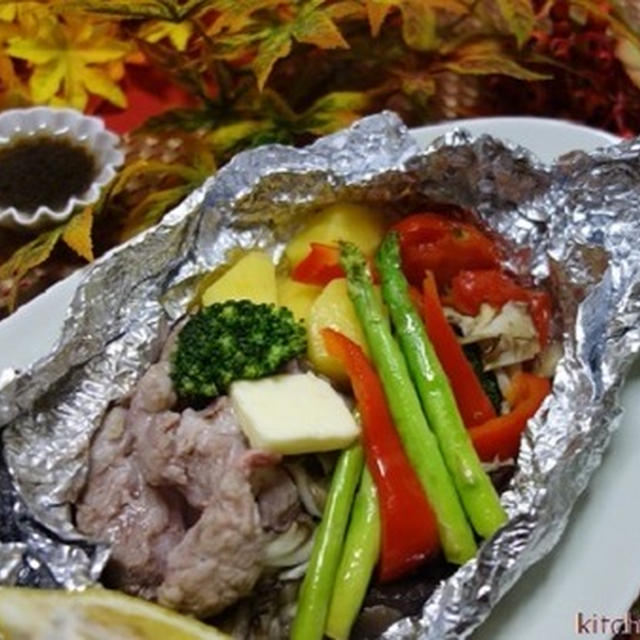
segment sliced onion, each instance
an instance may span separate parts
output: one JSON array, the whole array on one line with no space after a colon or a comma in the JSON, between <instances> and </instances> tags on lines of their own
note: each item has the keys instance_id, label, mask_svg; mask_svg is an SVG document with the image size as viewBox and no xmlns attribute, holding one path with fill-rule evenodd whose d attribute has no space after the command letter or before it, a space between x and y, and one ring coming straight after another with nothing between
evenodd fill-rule
<instances>
[{"instance_id":1,"label":"sliced onion","mask_svg":"<svg viewBox=\"0 0 640 640\"><path fill-rule=\"evenodd\" d=\"M289 581L298 580L302 578L306 573L309 562L306 561L282 572L278 574L278 578L283 581Z\"/></svg>"},{"instance_id":2,"label":"sliced onion","mask_svg":"<svg viewBox=\"0 0 640 640\"><path fill-rule=\"evenodd\" d=\"M543 377L551 377L554 375L557 365L563 354L563 349L562 344L558 341L553 341L539 354L534 364L532 371L534 374Z\"/></svg>"},{"instance_id":3,"label":"sliced onion","mask_svg":"<svg viewBox=\"0 0 640 640\"><path fill-rule=\"evenodd\" d=\"M290 567L306 561L310 555L313 542L313 528L298 522L294 522L285 532L279 535L272 541L267 546L265 554L265 564L270 567Z\"/></svg>"},{"instance_id":4,"label":"sliced onion","mask_svg":"<svg viewBox=\"0 0 640 640\"><path fill-rule=\"evenodd\" d=\"M514 458L510 458L502 460L497 457L492 461L490 462L482 462L482 466L485 472L489 473L505 467L515 466L515 462Z\"/></svg>"},{"instance_id":5,"label":"sliced onion","mask_svg":"<svg viewBox=\"0 0 640 640\"><path fill-rule=\"evenodd\" d=\"M463 335L459 340L461 344L480 343L483 348L483 364L486 371L529 360L535 357L541 351L536 329L526 304L521 302L508 301L499 311L483 302L478 313L475 317L463 315L452 309L445 309L448 321L458 326Z\"/></svg>"},{"instance_id":6,"label":"sliced onion","mask_svg":"<svg viewBox=\"0 0 640 640\"><path fill-rule=\"evenodd\" d=\"M324 501L326 498L326 489L317 482L312 479L308 473L300 463L293 463L286 465L294 480L302 503L308 513L320 519L324 506Z\"/></svg>"}]
</instances>

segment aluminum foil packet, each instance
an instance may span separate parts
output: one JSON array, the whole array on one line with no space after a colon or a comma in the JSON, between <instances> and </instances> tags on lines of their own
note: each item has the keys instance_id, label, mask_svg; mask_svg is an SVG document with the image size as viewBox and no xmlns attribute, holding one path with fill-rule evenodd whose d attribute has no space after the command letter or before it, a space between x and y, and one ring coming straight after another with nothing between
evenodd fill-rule
<instances>
[{"instance_id":1,"label":"aluminum foil packet","mask_svg":"<svg viewBox=\"0 0 640 640\"><path fill-rule=\"evenodd\" d=\"M93 263L77 291L55 350L26 371L15 375L0 389L0 423L3 427L0 478L0 583L80 588L97 581L108 556L108 547L85 540L73 527L72 506L83 487L91 438L110 404L128 394L149 364L157 357L169 327L184 314L196 289L198 277L223 262L234 247L262 247L279 257L284 242L311 211L339 201L358 201L406 214L430 203L449 203L475 211L482 221L514 244L509 267L551 290L556 304L556 330L565 348L553 382L553 392L527 426L516 473L502 499L511 520L480 548L477 556L440 584L418 617L400 620L384 634L389 638L459 639L468 636L528 566L549 552L561 535L576 500L599 463L620 416L619 391L640 343L640 143L635 140L589 154L573 153L546 167L524 150L485 136L474 139L460 130L446 136L427 150L420 150L407 129L390 113L367 118L304 149L273 145L242 153L151 229Z\"/></svg>"}]
</instances>

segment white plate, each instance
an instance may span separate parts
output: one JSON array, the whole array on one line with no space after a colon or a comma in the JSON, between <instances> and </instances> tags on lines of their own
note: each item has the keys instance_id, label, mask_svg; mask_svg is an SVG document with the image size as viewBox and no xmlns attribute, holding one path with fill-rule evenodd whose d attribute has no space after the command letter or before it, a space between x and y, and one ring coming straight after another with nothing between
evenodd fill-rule
<instances>
[{"instance_id":1,"label":"white plate","mask_svg":"<svg viewBox=\"0 0 640 640\"><path fill-rule=\"evenodd\" d=\"M635 502L636 487L640 485L640 467L634 459L634 452L640 450L640 430L633 427L640 415L640 366L631 376L624 393L625 419L589 488L576 507L565 535L551 555L531 569L497 607L489 619L474 635L474 640L562 640L576 637L576 615L581 612L586 619L595 615L622 616L640 589L640 570L634 562L640 518ZM0 371L6 367L23 368L47 353L57 339L69 302L80 279L78 273L56 285L0 324ZM529 148L545 162L574 149L590 150L616 142L617 138L607 133L564 122L532 118L495 118L459 121L455 125L463 126L474 134L489 133ZM448 123L415 130L415 137L425 146L454 126ZM589 638L609 638L612 634L589 633Z\"/></svg>"}]
</instances>

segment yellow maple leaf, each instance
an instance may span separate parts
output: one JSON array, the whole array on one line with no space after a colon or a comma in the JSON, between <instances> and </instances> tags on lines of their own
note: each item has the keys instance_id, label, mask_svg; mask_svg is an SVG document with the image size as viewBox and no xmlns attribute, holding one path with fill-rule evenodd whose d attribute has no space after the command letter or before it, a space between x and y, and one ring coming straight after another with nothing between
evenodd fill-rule
<instances>
[{"instance_id":1,"label":"yellow maple leaf","mask_svg":"<svg viewBox=\"0 0 640 640\"><path fill-rule=\"evenodd\" d=\"M4 44L9 38L14 37L19 33L18 28L16 25L10 22L0 21L0 45Z\"/></svg>"},{"instance_id":2,"label":"yellow maple leaf","mask_svg":"<svg viewBox=\"0 0 640 640\"><path fill-rule=\"evenodd\" d=\"M37 103L64 103L81 110L85 108L90 94L95 94L120 107L126 106L126 98L119 86L110 78L108 65L125 57L132 45L117 39L117 23L96 22L85 16L65 14L64 21L51 11L40 22L36 33L28 37L15 36L8 39L6 51L12 57L28 61L33 69L28 83L33 101Z\"/></svg>"},{"instance_id":3,"label":"yellow maple leaf","mask_svg":"<svg viewBox=\"0 0 640 640\"><path fill-rule=\"evenodd\" d=\"M16 8L16 3L8 3L8 4L0 6L0 21L7 22L11 22L15 19L17 6Z\"/></svg>"},{"instance_id":4,"label":"yellow maple leaf","mask_svg":"<svg viewBox=\"0 0 640 640\"><path fill-rule=\"evenodd\" d=\"M368 19L372 36L377 37L389 11L392 9L392 5L388 3L377 2L376 0L365 0Z\"/></svg>"},{"instance_id":5,"label":"yellow maple leaf","mask_svg":"<svg viewBox=\"0 0 640 640\"><path fill-rule=\"evenodd\" d=\"M94 260L93 251L93 244L91 234L93 226L94 205L88 205L81 211L73 216L66 225L62 234L62 240L74 251L80 256L88 261Z\"/></svg>"},{"instance_id":6,"label":"yellow maple leaf","mask_svg":"<svg viewBox=\"0 0 640 640\"><path fill-rule=\"evenodd\" d=\"M193 33L193 23L188 20L176 23L168 21L155 20L144 23L137 35L147 42L156 43L167 38L177 51L185 51L188 43Z\"/></svg>"},{"instance_id":7,"label":"yellow maple leaf","mask_svg":"<svg viewBox=\"0 0 640 640\"><path fill-rule=\"evenodd\" d=\"M16 72L12 61L9 57L0 53L0 109L9 109L22 107L30 105L29 94L28 89L22 81L20 77Z\"/></svg>"},{"instance_id":8,"label":"yellow maple leaf","mask_svg":"<svg viewBox=\"0 0 640 640\"><path fill-rule=\"evenodd\" d=\"M36 33L41 20L49 15L51 11L46 0L35 1L23 0L19 2L12 2L0 4L0 23L10 23L22 37L30 36Z\"/></svg>"},{"instance_id":9,"label":"yellow maple leaf","mask_svg":"<svg viewBox=\"0 0 640 640\"><path fill-rule=\"evenodd\" d=\"M621 62L625 68L625 70L630 79L636 86L640 88L640 47L631 41L624 39L617 43L615 51L616 56Z\"/></svg>"}]
</instances>

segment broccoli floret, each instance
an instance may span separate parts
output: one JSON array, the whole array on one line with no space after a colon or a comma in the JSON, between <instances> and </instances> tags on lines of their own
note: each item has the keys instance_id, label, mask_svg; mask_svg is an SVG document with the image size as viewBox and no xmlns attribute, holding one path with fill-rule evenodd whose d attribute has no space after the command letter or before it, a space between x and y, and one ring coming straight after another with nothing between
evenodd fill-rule
<instances>
[{"instance_id":1,"label":"broccoli floret","mask_svg":"<svg viewBox=\"0 0 640 640\"><path fill-rule=\"evenodd\" d=\"M185 398L212 398L225 393L232 382L241 379L255 379L273 374L284 363L305 351L306 347L306 332L301 322L297 322L289 309L267 304L257 304L247 300L231 300L212 305L201 310L192 317L179 333L171 365L171 376L179 396Z\"/></svg>"},{"instance_id":2,"label":"broccoli floret","mask_svg":"<svg viewBox=\"0 0 640 640\"><path fill-rule=\"evenodd\" d=\"M465 355L471 364L486 394L496 411L499 415L503 398L495 374L491 371L484 371L481 350L479 345L473 344L464 345L463 348Z\"/></svg>"}]
</instances>

